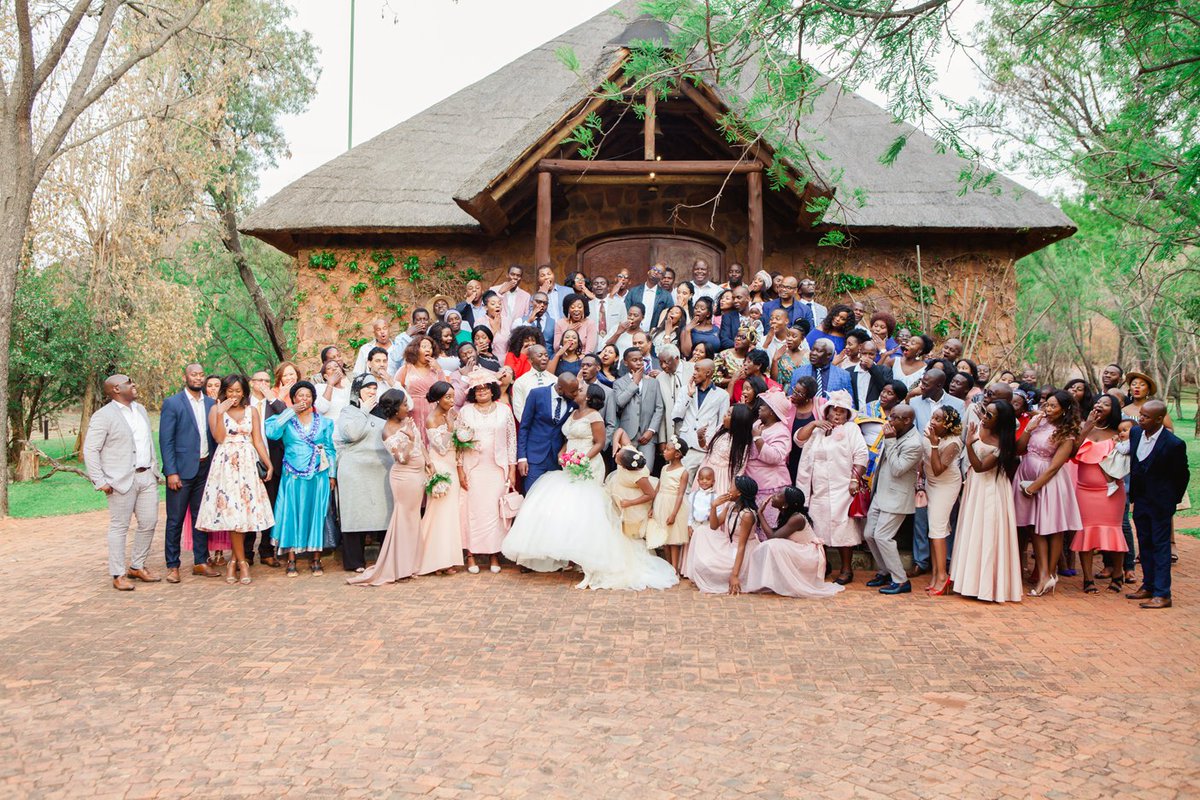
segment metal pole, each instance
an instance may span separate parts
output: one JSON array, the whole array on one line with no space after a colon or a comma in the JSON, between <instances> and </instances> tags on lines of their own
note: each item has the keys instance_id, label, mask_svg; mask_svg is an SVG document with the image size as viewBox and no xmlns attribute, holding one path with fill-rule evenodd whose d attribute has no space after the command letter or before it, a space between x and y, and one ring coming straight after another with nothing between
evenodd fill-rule
<instances>
[{"instance_id":1,"label":"metal pole","mask_svg":"<svg viewBox=\"0 0 1200 800\"><path fill-rule=\"evenodd\" d=\"M353 125L353 101L354 79L354 50L355 28L355 8L356 0L350 0L350 33L349 66L348 121L347 149L351 149L353 145L352 131Z\"/></svg>"}]
</instances>

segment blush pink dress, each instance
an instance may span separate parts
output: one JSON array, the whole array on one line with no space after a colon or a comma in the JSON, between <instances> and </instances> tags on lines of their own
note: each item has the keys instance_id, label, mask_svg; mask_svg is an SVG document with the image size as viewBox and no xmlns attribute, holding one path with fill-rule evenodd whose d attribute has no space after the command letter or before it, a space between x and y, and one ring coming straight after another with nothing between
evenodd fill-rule
<instances>
[{"instance_id":1,"label":"blush pink dress","mask_svg":"<svg viewBox=\"0 0 1200 800\"><path fill-rule=\"evenodd\" d=\"M440 497L427 496L425 513L421 520L419 537L420 551L418 574L428 574L433 572L463 565L460 497L461 491L456 462L456 452L452 442L452 432L446 424L427 430L428 438L428 455L434 471L450 476L449 490Z\"/></svg>"},{"instance_id":2,"label":"blush pink dress","mask_svg":"<svg viewBox=\"0 0 1200 800\"><path fill-rule=\"evenodd\" d=\"M1077 466L1075 490L1082 525L1070 543L1072 550L1082 552L1096 550L1111 552L1127 552L1127 547L1122 530L1126 494L1123 481L1116 481L1117 489L1110 497L1107 493L1108 479L1098 464L1114 450L1117 443L1115 438L1105 441L1084 440L1073 459Z\"/></svg>"},{"instance_id":3,"label":"blush pink dress","mask_svg":"<svg viewBox=\"0 0 1200 800\"><path fill-rule=\"evenodd\" d=\"M745 510L737 514L730 512L721 528L715 529L706 524L695 526L687 550L684 573L702 593L721 594L728 592L728 583L732 574L738 548L738 537L736 533L737 518L752 512ZM744 585L748 575L749 565L756 548L760 545L752 530L747 540L739 577Z\"/></svg>"},{"instance_id":4,"label":"blush pink dress","mask_svg":"<svg viewBox=\"0 0 1200 800\"><path fill-rule=\"evenodd\" d=\"M980 473L969 467L961 500L950 570L953 590L962 595L994 602L1020 602L1023 595L1012 486L1003 469L998 465L991 470ZM973 445L978 459L984 459L999 452L996 446L977 440Z\"/></svg>"},{"instance_id":5,"label":"blush pink dress","mask_svg":"<svg viewBox=\"0 0 1200 800\"><path fill-rule=\"evenodd\" d=\"M857 425L848 423L835 427L828 436L818 427L804 445L795 483L806 495L815 532L828 546L839 547L855 546L863 542L857 521L848 515L852 498L850 487L853 466L858 465L865 469L868 461L868 448Z\"/></svg>"},{"instance_id":6,"label":"blush pink dress","mask_svg":"<svg viewBox=\"0 0 1200 800\"><path fill-rule=\"evenodd\" d=\"M392 455L395 462L390 469L389 481L394 500L393 512L377 562L363 573L347 579L347 584L377 586L413 577L417 572L419 561L420 508L426 479L424 450L410 416L397 431L384 440L385 447Z\"/></svg>"},{"instance_id":7,"label":"blush pink dress","mask_svg":"<svg viewBox=\"0 0 1200 800\"><path fill-rule=\"evenodd\" d=\"M823 543L812 535L810 527L786 537L770 538L761 542L747 555L748 567L742 587L745 592L768 592L783 596L814 599L831 597L844 590L844 586L825 582L826 559Z\"/></svg>"},{"instance_id":8,"label":"blush pink dress","mask_svg":"<svg viewBox=\"0 0 1200 800\"><path fill-rule=\"evenodd\" d=\"M1013 481L1016 524L1020 527L1031 526L1037 535L1051 535L1059 532L1080 530L1082 524L1069 462L1060 469L1051 480L1032 497L1026 496L1020 488L1021 482L1035 480L1048 470L1058 445L1050 440L1054 431L1054 426L1043 422L1031 433L1026 453L1022 458Z\"/></svg>"},{"instance_id":9,"label":"blush pink dress","mask_svg":"<svg viewBox=\"0 0 1200 800\"><path fill-rule=\"evenodd\" d=\"M508 488L509 466L516 462L516 431L513 415L508 405L493 402L490 413L482 413L474 403L467 403L460 412L459 423L474 430L476 445L464 454L464 470L467 476L467 488L461 503L462 547L475 555L499 553L510 525L500 514L500 500Z\"/></svg>"},{"instance_id":10,"label":"blush pink dress","mask_svg":"<svg viewBox=\"0 0 1200 800\"><path fill-rule=\"evenodd\" d=\"M411 410L411 416L415 423L417 430L423 441L427 441L426 420L430 411L430 404L426 398L429 389L435 382L447 380L445 374L436 363L428 370L420 370L410 364L405 365L403 383L406 393L410 395L412 401Z\"/></svg>"}]
</instances>

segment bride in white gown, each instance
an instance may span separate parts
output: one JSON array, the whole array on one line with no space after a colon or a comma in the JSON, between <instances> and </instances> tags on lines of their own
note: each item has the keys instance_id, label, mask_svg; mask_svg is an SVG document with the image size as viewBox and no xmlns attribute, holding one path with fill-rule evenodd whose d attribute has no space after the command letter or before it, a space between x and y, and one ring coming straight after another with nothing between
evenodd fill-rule
<instances>
[{"instance_id":1,"label":"bride in white gown","mask_svg":"<svg viewBox=\"0 0 1200 800\"><path fill-rule=\"evenodd\" d=\"M610 496L604 487L605 469L600 453L605 441L604 421L598 410L604 408L605 394L600 386L589 387L581 382L576 402L579 408L564 421L565 451L578 451L590 462L591 478L574 478L566 471L556 471L544 474L529 492L503 544L502 552L507 558L536 571L551 571L565 568L571 561L583 568L584 576L577 588L608 589L666 589L678 582L675 572L669 563L646 551L643 543L624 537Z\"/></svg>"}]
</instances>

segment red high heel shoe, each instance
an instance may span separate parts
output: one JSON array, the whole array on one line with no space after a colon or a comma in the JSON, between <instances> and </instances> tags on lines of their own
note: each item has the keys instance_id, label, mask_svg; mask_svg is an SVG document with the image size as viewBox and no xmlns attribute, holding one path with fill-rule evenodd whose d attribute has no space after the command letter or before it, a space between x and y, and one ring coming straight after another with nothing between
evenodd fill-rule
<instances>
[{"instance_id":1,"label":"red high heel shoe","mask_svg":"<svg viewBox=\"0 0 1200 800\"><path fill-rule=\"evenodd\" d=\"M941 596L946 594L952 590L952 581L948 578L941 587L935 590L931 588L927 590L930 596Z\"/></svg>"}]
</instances>

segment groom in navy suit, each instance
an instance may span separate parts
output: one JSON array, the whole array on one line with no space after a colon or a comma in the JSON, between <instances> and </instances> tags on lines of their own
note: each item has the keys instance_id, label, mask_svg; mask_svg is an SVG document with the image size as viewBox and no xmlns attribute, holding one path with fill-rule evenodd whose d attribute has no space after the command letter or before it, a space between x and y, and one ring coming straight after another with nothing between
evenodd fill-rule
<instances>
[{"instance_id":1,"label":"groom in navy suit","mask_svg":"<svg viewBox=\"0 0 1200 800\"><path fill-rule=\"evenodd\" d=\"M527 494L537 479L547 472L560 469L557 456L565 441L562 431L562 427L567 417L577 406L570 400L577 394L578 380L572 373L562 373L555 385L536 388L530 391L525 404L518 433L517 451L519 472L524 478L524 489Z\"/></svg>"},{"instance_id":2,"label":"groom in navy suit","mask_svg":"<svg viewBox=\"0 0 1200 800\"><path fill-rule=\"evenodd\" d=\"M1142 600L1141 608L1158 609L1171 607L1171 563L1170 540L1172 521L1178 503L1182 500L1190 478L1185 444L1163 425L1168 409L1162 401L1150 400L1145 402L1139 412L1138 425L1130 433L1130 453L1131 459L1129 500L1133 507L1133 522L1136 528L1143 575L1142 587L1136 592L1126 596L1131 599Z\"/></svg>"},{"instance_id":3,"label":"groom in navy suit","mask_svg":"<svg viewBox=\"0 0 1200 800\"><path fill-rule=\"evenodd\" d=\"M207 564L207 533L194 528L207 479L211 457L216 448L216 442L208 426L208 414L216 402L204 395L205 371L200 364L189 364L185 369L185 389L163 401L161 412L159 436L162 459L162 471L166 478L166 507L165 552L168 583L179 583L181 560L180 546L183 525L189 511L193 522L193 574L219 578L221 572Z\"/></svg>"}]
</instances>

